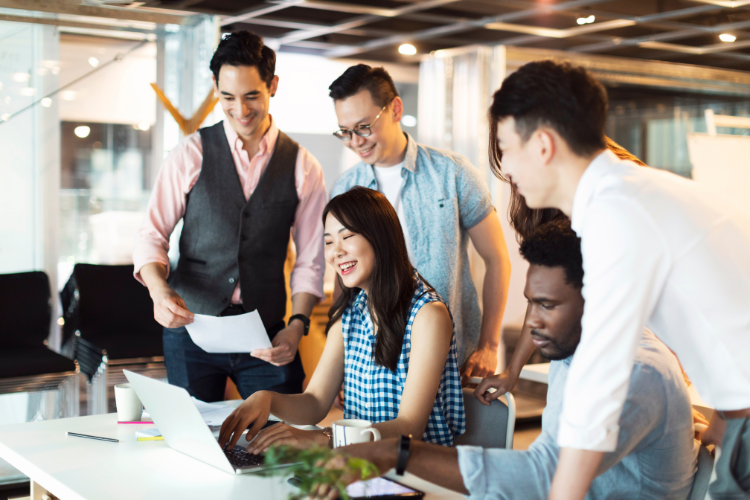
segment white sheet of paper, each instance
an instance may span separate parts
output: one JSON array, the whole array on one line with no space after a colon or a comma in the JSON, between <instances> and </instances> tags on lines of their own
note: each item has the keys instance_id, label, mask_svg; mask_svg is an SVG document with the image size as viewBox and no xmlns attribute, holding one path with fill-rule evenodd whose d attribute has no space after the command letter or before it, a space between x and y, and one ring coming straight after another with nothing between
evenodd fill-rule
<instances>
[{"instance_id":1,"label":"white sheet of paper","mask_svg":"<svg viewBox=\"0 0 750 500\"><path fill-rule=\"evenodd\" d=\"M193 323L186 325L187 330L193 342L205 351L211 353L244 353L259 349L270 349L272 345L257 310L242 315L219 317L196 314Z\"/></svg>"},{"instance_id":2,"label":"white sheet of paper","mask_svg":"<svg viewBox=\"0 0 750 500\"><path fill-rule=\"evenodd\" d=\"M233 412L235 408L225 405L207 403L193 397L192 399L194 403L207 425L214 427L215 426L221 426L226 418Z\"/></svg>"}]
</instances>

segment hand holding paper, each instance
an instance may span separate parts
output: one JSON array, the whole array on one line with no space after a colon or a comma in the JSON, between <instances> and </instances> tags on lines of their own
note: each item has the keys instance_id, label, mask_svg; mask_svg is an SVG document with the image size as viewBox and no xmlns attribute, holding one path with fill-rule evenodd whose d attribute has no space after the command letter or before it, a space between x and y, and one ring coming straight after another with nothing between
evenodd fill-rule
<instances>
[{"instance_id":1,"label":"hand holding paper","mask_svg":"<svg viewBox=\"0 0 750 500\"><path fill-rule=\"evenodd\" d=\"M189 334L194 343L206 352L213 353L248 353L258 349L268 349L272 346L262 321L257 311L235 316L218 317L196 314L193 323L186 325Z\"/></svg>"}]
</instances>

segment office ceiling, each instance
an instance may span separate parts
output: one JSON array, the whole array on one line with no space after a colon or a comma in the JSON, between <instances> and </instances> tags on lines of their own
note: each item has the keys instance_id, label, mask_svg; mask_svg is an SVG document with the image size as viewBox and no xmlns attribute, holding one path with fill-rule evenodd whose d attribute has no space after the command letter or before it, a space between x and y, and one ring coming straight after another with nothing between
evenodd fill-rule
<instances>
[{"instance_id":1,"label":"office ceiling","mask_svg":"<svg viewBox=\"0 0 750 500\"><path fill-rule=\"evenodd\" d=\"M750 0L374 0L270 0L147 0L142 7L221 15L224 31L251 30L277 44L281 51L319 54L331 57L352 57L377 61L416 62L420 56L432 51L476 44L502 44L685 63L750 71ZM400 55L397 48L403 43L412 44L418 50L415 56ZM732 43L720 39L721 34L737 37Z\"/></svg>"}]
</instances>

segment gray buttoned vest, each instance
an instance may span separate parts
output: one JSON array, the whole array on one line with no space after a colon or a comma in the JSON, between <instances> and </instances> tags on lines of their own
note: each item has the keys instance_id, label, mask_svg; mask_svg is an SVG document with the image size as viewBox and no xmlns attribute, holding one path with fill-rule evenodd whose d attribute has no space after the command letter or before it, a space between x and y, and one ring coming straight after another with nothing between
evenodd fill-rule
<instances>
[{"instance_id":1,"label":"gray buttoned vest","mask_svg":"<svg viewBox=\"0 0 750 500\"><path fill-rule=\"evenodd\" d=\"M183 228L179 244L180 256L177 267L169 278L170 285L184 300L189 310L195 313L217 316L228 306L238 280L241 287L243 305L248 312L257 309L267 330L283 321L286 310L286 296L284 269L290 235L298 202L295 180L295 167L299 146L284 133L280 132L271 158L250 198L246 201L222 122L213 126L200 129L203 154L202 168L198 179L187 197Z\"/></svg>"}]
</instances>

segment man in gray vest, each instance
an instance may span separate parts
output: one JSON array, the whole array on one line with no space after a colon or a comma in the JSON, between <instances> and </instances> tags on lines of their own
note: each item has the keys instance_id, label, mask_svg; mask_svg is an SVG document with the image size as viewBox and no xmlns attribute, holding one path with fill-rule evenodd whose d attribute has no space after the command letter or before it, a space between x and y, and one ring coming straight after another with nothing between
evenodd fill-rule
<instances>
[{"instance_id":1,"label":"man in gray vest","mask_svg":"<svg viewBox=\"0 0 750 500\"><path fill-rule=\"evenodd\" d=\"M297 349L301 337L307 333L312 307L323 297L322 284L324 271L322 213L326 200L322 168L312 155L279 130L268 112L270 98L275 95L279 78L275 74L275 53L257 36L245 30L224 36L211 61L215 90L227 119L186 137L167 157L155 183L146 217L138 233L134 261L136 278L147 286L154 303L154 318L165 327L163 336L165 359L169 382L187 389L194 397L206 401L223 400L227 376L234 381L243 399L260 389L288 393L301 392L304 374ZM194 314L221 316L237 315L257 309L274 347L249 353L220 354L207 353L193 343L184 326L192 322ZM287 298L283 273L291 232L298 254L291 278L293 314L287 326L284 322ZM177 267L170 272L167 254L170 235L181 218L184 222L179 244L180 256Z\"/></svg>"}]
</instances>

